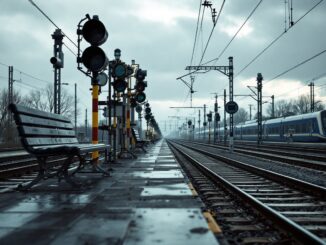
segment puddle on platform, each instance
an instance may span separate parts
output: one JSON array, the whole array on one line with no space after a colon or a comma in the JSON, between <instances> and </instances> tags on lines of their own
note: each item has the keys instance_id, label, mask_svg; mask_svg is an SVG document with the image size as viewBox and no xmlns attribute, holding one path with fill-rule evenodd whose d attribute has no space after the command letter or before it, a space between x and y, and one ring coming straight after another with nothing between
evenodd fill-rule
<instances>
[{"instance_id":1,"label":"puddle on platform","mask_svg":"<svg viewBox=\"0 0 326 245\"><path fill-rule=\"evenodd\" d=\"M169 170L165 171L153 171L149 173L136 171L132 175L136 177L149 178L162 178L166 179L171 178L184 178L180 170Z\"/></svg>"},{"instance_id":2,"label":"puddle on platform","mask_svg":"<svg viewBox=\"0 0 326 245\"><path fill-rule=\"evenodd\" d=\"M176 183L178 184L161 185L158 187L144 187L144 189L141 194L141 196L192 196L192 194L188 186L184 183Z\"/></svg>"}]
</instances>

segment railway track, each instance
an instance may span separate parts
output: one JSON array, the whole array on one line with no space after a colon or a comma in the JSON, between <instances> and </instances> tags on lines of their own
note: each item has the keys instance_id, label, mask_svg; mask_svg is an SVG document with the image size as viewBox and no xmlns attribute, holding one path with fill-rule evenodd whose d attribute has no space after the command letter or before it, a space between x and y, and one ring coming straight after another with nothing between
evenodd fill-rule
<instances>
[{"instance_id":1,"label":"railway track","mask_svg":"<svg viewBox=\"0 0 326 245\"><path fill-rule=\"evenodd\" d=\"M189 163L187 169L196 168L198 172L194 171L190 174L196 185L204 188L199 188L204 198L209 203L209 207L216 213L217 221L222 227L222 231L228 241L232 243L279 243L287 241L291 239L293 244L325 244L326 240L326 205L325 201L326 193L326 188L321 187L278 174L251 166L247 164L220 156L179 142L167 141L173 150L181 160L186 158ZM228 202L237 204L240 208L226 211L226 207ZM206 183L205 178L209 178L215 187ZM248 204L251 209L255 210L253 214L248 211ZM227 194L221 194L221 189L227 192ZM275 233L275 227L279 232ZM251 213L247 216L245 213Z\"/></svg>"},{"instance_id":2,"label":"railway track","mask_svg":"<svg viewBox=\"0 0 326 245\"><path fill-rule=\"evenodd\" d=\"M276 148L270 149L266 146L251 146L235 145L234 152L240 153L244 154L263 158L283 162L290 164L321 171L326 171L326 152L315 154L317 153L309 153L297 150L291 149L291 152L284 149L280 150ZM206 147L208 147L226 150L230 149L226 146L197 142L191 142L191 143Z\"/></svg>"},{"instance_id":3,"label":"railway track","mask_svg":"<svg viewBox=\"0 0 326 245\"><path fill-rule=\"evenodd\" d=\"M15 154L9 154L1 159L0 168L0 193L11 191L15 189L19 184L25 184L31 181L36 177L39 166L36 159L30 155L26 153L27 154L19 154L15 156ZM61 166L65 159L66 158L60 157L51 157L48 162L49 166L54 169L55 169ZM77 157L69 170L73 172L77 167L80 162ZM100 161L104 161L104 157L100 156Z\"/></svg>"}]
</instances>

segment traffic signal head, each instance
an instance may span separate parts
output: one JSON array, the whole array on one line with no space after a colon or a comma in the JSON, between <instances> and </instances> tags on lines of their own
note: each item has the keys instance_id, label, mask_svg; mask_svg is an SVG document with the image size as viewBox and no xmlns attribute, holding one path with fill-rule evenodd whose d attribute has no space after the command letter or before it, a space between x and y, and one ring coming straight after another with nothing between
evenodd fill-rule
<instances>
[{"instance_id":1,"label":"traffic signal head","mask_svg":"<svg viewBox=\"0 0 326 245\"><path fill-rule=\"evenodd\" d=\"M124 92L127 87L127 82L123 79L117 79L113 82L113 86L116 91L120 93Z\"/></svg>"},{"instance_id":2,"label":"traffic signal head","mask_svg":"<svg viewBox=\"0 0 326 245\"><path fill-rule=\"evenodd\" d=\"M126 64L125 64L121 62L116 62L112 69L112 76L118 78L123 78L127 77L128 73L127 67Z\"/></svg>"},{"instance_id":3,"label":"traffic signal head","mask_svg":"<svg viewBox=\"0 0 326 245\"><path fill-rule=\"evenodd\" d=\"M145 107L150 107L150 105L151 104L147 103L146 102Z\"/></svg>"},{"instance_id":4,"label":"traffic signal head","mask_svg":"<svg viewBox=\"0 0 326 245\"><path fill-rule=\"evenodd\" d=\"M142 103L146 100L146 96L145 93L141 92L138 92L137 94L136 92L135 99L138 103Z\"/></svg>"},{"instance_id":5,"label":"traffic signal head","mask_svg":"<svg viewBox=\"0 0 326 245\"><path fill-rule=\"evenodd\" d=\"M137 81L134 87L136 90L136 91L141 92L143 92L147 86L147 82L145 81Z\"/></svg>"},{"instance_id":6,"label":"traffic signal head","mask_svg":"<svg viewBox=\"0 0 326 245\"><path fill-rule=\"evenodd\" d=\"M142 109L142 106L141 105L137 105L136 107L136 111L137 113L141 113Z\"/></svg>"},{"instance_id":7,"label":"traffic signal head","mask_svg":"<svg viewBox=\"0 0 326 245\"><path fill-rule=\"evenodd\" d=\"M105 42L108 38L108 34L104 25L100 20L99 22L98 16L93 16L93 19L89 19L83 26L81 32L78 28L78 35L82 34L85 40L91 44L91 46L85 49L81 57L78 56L77 62L82 62L87 69L92 72L99 72L105 69L108 64L108 60L105 53L99 46Z\"/></svg>"},{"instance_id":8,"label":"traffic signal head","mask_svg":"<svg viewBox=\"0 0 326 245\"><path fill-rule=\"evenodd\" d=\"M148 114L152 113L151 112L151 108L147 107L145 109L145 113Z\"/></svg>"},{"instance_id":9,"label":"traffic signal head","mask_svg":"<svg viewBox=\"0 0 326 245\"><path fill-rule=\"evenodd\" d=\"M53 68L63 68L64 66L64 61L63 56L64 56L62 52L59 55L59 57L51 57L50 61L51 63L52 65L53 63Z\"/></svg>"},{"instance_id":10,"label":"traffic signal head","mask_svg":"<svg viewBox=\"0 0 326 245\"><path fill-rule=\"evenodd\" d=\"M209 122L213 121L212 120L212 113L211 112L207 114L208 123Z\"/></svg>"},{"instance_id":11,"label":"traffic signal head","mask_svg":"<svg viewBox=\"0 0 326 245\"><path fill-rule=\"evenodd\" d=\"M96 46L91 46L87 48L86 48L81 57L83 63L86 68L93 72L98 72L105 69L105 68L108 64L108 60L104 51L100 48Z\"/></svg>"},{"instance_id":12,"label":"traffic signal head","mask_svg":"<svg viewBox=\"0 0 326 245\"><path fill-rule=\"evenodd\" d=\"M188 127L190 127L192 125L192 121L190 120L188 120L187 125L188 123Z\"/></svg>"},{"instance_id":13,"label":"traffic signal head","mask_svg":"<svg viewBox=\"0 0 326 245\"><path fill-rule=\"evenodd\" d=\"M152 115L150 114L146 114L145 117L146 122L147 121L151 119Z\"/></svg>"},{"instance_id":14,"label":"traffic signal head","mask_svg":"<svg viewBox=\"0 0 326 245\"><path fill-rule=\"evenodd\" d=\"M217 113L215 115L215 121L219 122L220 120L220 115L221 114Z\"/></svg>"},{"instance_id":15,"label":"traffic signal head","mask_svg":"<svg viewBox=\"0 0 326 245\"><path fill-rule=\"evenodd\" d=\"M82 29L82 34L86 41L90 43L93 46L99 46L103 44L107 39L108 37L108 33L103 23L100 21L99 20L98 16L94 15L93 18L93 19L88 20L84 25Z\"/></svg>"},{"instance_id":16,"label":"traffic signal head","mask_svg":"<svg viewBox=\"0 0 326 245\"><path fill-rule=\"evenodd\" d=\"M136 73L135 78L139 81L143 81L147 75L147 71L146 70L138 69Z\"/></svg>"}]
</instances>

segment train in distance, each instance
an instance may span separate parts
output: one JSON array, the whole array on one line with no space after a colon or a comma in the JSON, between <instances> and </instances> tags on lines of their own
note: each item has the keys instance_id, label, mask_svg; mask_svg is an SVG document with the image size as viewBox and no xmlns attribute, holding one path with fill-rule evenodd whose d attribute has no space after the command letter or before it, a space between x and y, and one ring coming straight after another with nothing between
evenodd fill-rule
<instances>
[{"instance_id":1,"label":"train in distance","mask_svg":"<svg viewBox=\"0 0 326 245\"><path fill-rule=\"evenodd\" d=\"M267 141L284 142L288 141L297 142L326 142L326 109L321 111L315 112L305 114L265 120L262 123L262 140ZM251 120L234 126L234 139L239 140L249 140L256 141L258 136L258 128L256 120ZM220 139L224 137L224 128L218 128L217 133ZM227 127L227 133L229 130ZM208 132L208 129L205 130Z\"/></svg>"}]
</instances>

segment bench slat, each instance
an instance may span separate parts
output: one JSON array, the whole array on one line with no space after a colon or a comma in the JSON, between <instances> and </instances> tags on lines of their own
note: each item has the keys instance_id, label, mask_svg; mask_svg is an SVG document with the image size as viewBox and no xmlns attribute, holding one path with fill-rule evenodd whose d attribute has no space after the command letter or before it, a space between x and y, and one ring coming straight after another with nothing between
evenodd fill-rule
<instances>
[{"instance_id":1,"label":"bench slat","mask_svg":"<svg viewBox=\"0 0 326 245\"><path fill-rule=\"evenodd\" d=\"M29 115L31 116L40 117L53 120L69 123L70 121L68 118L63 116L59 114L55 114L27 107L22 105L12 104L10 105L9 106L10 110L11 110L16 113Z\"/></svg>"},{"instance_id":2,"label":"bench slat","mask_svg":"<svg viewBox=\"0 0 326 245\"><path fill-rule=\"evenodd\" d=\"M31 136L37 137L42 136L48 136L67 137L75 137L75 132L72 130L68 130L53 128L43 128L28 126L20 126L18 129L21 137Z\"/></svg>"},{"instance_id":3,"label":"bench slat","mask_svg":"<svg viewBox=\"0 0 326 245\"><path fill-rule=\"evenodd\" d=\"M25 115L21 114L22 115L16 116L14 117L16 121L17 125L23 124L27 124L32 125L44 127L44 126L49 127L67 129L73 129L73 127L72 123L67 123L58 121L50 120L46 120L43 118L39 118Z\"/></svg>"},{"instance_id":4,"label":"bench slat","mask_svg":"<svg viewBox=\"0 0 326 245\"><path fill-rule=\"evenodd\" d=\"M27 137L23 139L24 144L29 147L35 146L46 145L56 145L69 144L78 143L78 142L77 138L35 138Z\"/></svg>"}]
</instances>

